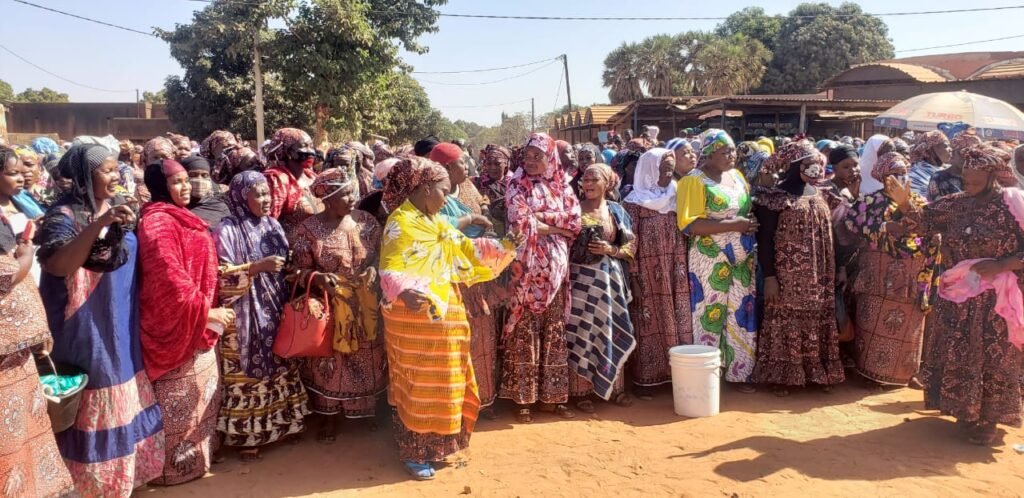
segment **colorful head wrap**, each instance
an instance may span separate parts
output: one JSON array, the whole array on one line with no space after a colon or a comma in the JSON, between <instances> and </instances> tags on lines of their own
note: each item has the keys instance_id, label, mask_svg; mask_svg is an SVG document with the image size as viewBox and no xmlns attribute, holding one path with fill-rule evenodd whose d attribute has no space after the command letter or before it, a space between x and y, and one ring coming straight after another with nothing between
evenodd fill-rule
<instances>
[{"instance_id":1,"label":"colorful head wrap","mask_svg":"<svg viewBox=\"0 0 1024 498\"><path fill-rule=\"evenodd\" d=\"M879 157L871 171L871 176L876 180L884 185L885 178L889 176L898 175L907 175L910 165L906 157L898 152L889 152Z\"/></svg>"},{"instance_id":2,"label":"colorful head wrap","mask_svg":"<svg viewBox=\"0 0 1024 498\"><path fill-rule=\"evenodd\" d=\"M39 157L37 153L32 149L20 146L16 146L14 149L16 154L18 158L23 160L27 158L31 158L38 159Z\"/></svg>"},{"instance_id":3,"label":"colorful head wrap","mask_svg":"<svg viewBox=\"0 0 1024 498\"><path fill-rule=\"evenodd\" d=\"M260 172L250 170L240 172L231 179L229 186L229 201L228 203L232 213L240 219L245 219L253 215L248 206L247 197L252 188L258 185L267 183L266 177Z\"/></svg>"},{"instance_id":4,"label":"colorful head wrap","mask_svg":"<svg viewBox=\"0 0 1024 498\"><path fill-rule=\"evenodd\" d=\"M454 163L462 157L463 151L458 145L450 143L440 143L433 148L429 155L429 159L442 165L446 166Z\"/></svg>"},{"instance_id":5,"label":"colorful head wrap","mask_svg":"<svg viewBox=\"0 0 1024 498\"><path fill-rule=\"evenodd\" d=\"M58 155L61 151L59 145L53 140L47 137L37 137L31 141L31 146L34 151L43 156Z\"/></svg>"},{"instance_id":6,"label":"colorful head wrap","mask_svg":"<svg viewBox=\"0 0 1024 498\"><path fill-rule=\"evenodd\" d=\"M298 151L310 153L315 153L312 138L303 130L296 128L281 128L275 132L266 148L265 153L268 160L280 163L284 162L291 151Z\"/></svg>"},{"instance_id":7,"label":"colorful head wrap","mask_svg":"<svg viewBox=\"0 0 1024 498\"><path fill-rule=\"evenodd\" d=\"M480 151L480 158L481 162L494 162L499 161L502 157L508 163L511 159L511 152L507 148L494 144L488 144Z\"/></svg>"},{"instance_id":8,"label":"colorful head wrap","mask_svg":"<svg viewBox=\"0 0 1024 498\"><path fill-rule=\"evenodd\" d=\"M647 136L642 136L630 140L625 146L625 150L627 150L641 154L645 153L655 145Z\"/></svg>"},{"instance_id":9,"label":"colorful head wrap","mask_svg":"<svg viewBox=\"0 0 1024 498\"><path fill-rule=\"evenodd\" d=\"M953 152L959 153L968 148L980 145L984 142L977 135L972 127L956 133L950 141L950 144Z\"/></svg>"},{"instance_id":10,"label":"colorful head wrap","mask_svg":"<svg viewBox=\"0 0 1024 498\"><path fill-rule=\"evenodd\" d=\"M919 137L910 151L910 162L915 163L927 159L930 150L939 145L947 145L950 143L948 138L940 130L934 130L926 133Z\"/></svg>"},{"instance_id":11,"label":"colorful head wrap","mask_svg":"<svg viewBox=\"0 0 1024 498\"><path fill-rule=\"evenodd\" d=\"M353 141L347 144L357 153L360 166L367 160L374 162L376 158L374 152L370 147L361 142Z\"/></svg>"},{"instance_id":12,"label":"colorful head wrap","mask_svg":"<svg viewBox=\"0 0 1024 498\"><path fill-rule=\"evenodd\" d=\"M379 162L390 158L394 156L394 154L390 149L387 144L380 140L376 140L372 146L372 150L374 155L375 161Z\"/></svg>"},{"instance_id":13,"label":"colorful head wrap","mask_svg":"<svg viewBox=\"0 0 1024 498\"><path fill-rule=\"evenodd\" d=\"M945 122L937 124L937 129L944 133L951 140L957 135L970 129L973 134L973 127L969 124L959 121L957 122Z\"/></svg>"},{"instance_id":14,"label":"colorful head wrap","mask_svg":"<svg viewBox=\"0 0 1024 498\"><path fill-rule=\"evenodd\" d=\"M237 138L230 132L223 130L216 130L203 140L200 147L200 154L215 164L219 162L225 154L225 150L239 145Z\"/></svg>"},{"instance_id":15,"label":"colorful head wrap","mask_svg":"<svg viewBox=\"0 0 1024 498\"><path fill-rule=\"evenodd\" d=\"M339 168L329 168L319 173L310 188L313 195L322 200L329 198L340 192L348 185L354 185L346 172Z\"/></svg>"},{"instance_id":16,"label":"colorful head wrap","mask_svg":"<svg viewBox=\"0 0 1024 498\"><path fill-rule=\"evenodd\" d=\"M683 138L676 137L671 139L665 144L665 148L674 151L684 146L689 146L689 141Z\"/></svg>"},{"instance_id":17,"label":"colorful head wrap","mask_svg":"<svg viewBox=\"0 0 1024 498\"><path fill-rule=\"evenodd\" d=\"M547 159L547 168L541 175L546 179L551 179L555 177L555 172L560 169L560 161L557 147L555 142L550 136L545 133L538 132L531 134L523 144L523 152L525 155L525 149L529 147L534 147L542 151ZM522 176L527 176L524 169L520 169L517 173L522 173Z\"/></svg>"},{"instance_id":18,"label":"colorful head wrap","mask_svg":"<svg viewBox=\"0 0 1024 498\"><path fill-rule=\"evenodd\" d=\"M737 156L740 161L745 161L758 151L762 150L760 145L756 142L750 141L745 141L740 143L737 147Z\"/></svg>"},{"instance_id":19,"label":"colorful head wrap","mask_svg":"<svg viewBox=\"0 0 1024 498\"><path fill-rule=\"evenodd\" d=\"M910 153L910 147L907 142L900 138L892 139L893 146L893 150L899 153L909 157Z\"/></svg>"},{"instance_id":20,"label":"colorful head wrap","mask_svg":"<svg viewBox=\"0 0 1024 498\"><path fill-rule=\"evenodd\" d=\"M432 184L448 178L447 171L438 163L416 156L405 156L400 158L387 175L384 181L383 201L387 211L394 211L405 201L415 188L424 184Z\"/></svg>"},{"instance_id":21,"label":"colorful head wrap","mask_svg":"<svg viewBox=\"0 0 1024 498\"><path fill-rule=\"evenodd\" d=\"M1004 173L1011 173L1010 162L1011 158L1010 154L1001 149L987 145L982 144L967 148L960 152L964 160L964 169L983 171L1000 175Z\"/></svg>"},{"instance_id":22,"label":"colorful head wrap","mask_svg":"<svg viewBox=\"0 0 1024 498\"><path fill-rule=\"evenodd\" d=\"M705 158L709 157L718 150L727 147L735 147L735 144L731 136L723 130L711 128L704 133L701 140L701 157Z\"/></svg>"},{"instance_id":23,"label":"colorful head wrap","mask_svg":"<svg viewBox=\"0 0 1024 498\"><path fill-rule=\"evenodd\" d=\"M774 154L775 150L775 146L773 141L769 138L763 136L758 138L757 143L769 154Z\"/></svg>"},{"instance_id":24,"label":"colorful head wrap","mask_svg":"<svg viewBox=\"0 0 1024 498\"><path fill-rule=\"evenodd\" d=\"M160 160L174 158L174 145L167 137L155 137L145 144L141 160L144 164L149 165ZM115 153L119 153L119 147Z\"/></svg>"},{"instance_id":25,"label":"colorful head wrap","mask_svg":"<svg viewBox=\"0 0 1024 498\"><path fill-rule=\"evenodd\" d=\"M820 178L824 171L824 158L811 142L804 140L799 140L784 145L762 164L762 171L767 174L779 174L788 171L792 164L808 158L818 159L814 164L801 167L801 173L810 178Z\"/></svg>"}]
</instances>

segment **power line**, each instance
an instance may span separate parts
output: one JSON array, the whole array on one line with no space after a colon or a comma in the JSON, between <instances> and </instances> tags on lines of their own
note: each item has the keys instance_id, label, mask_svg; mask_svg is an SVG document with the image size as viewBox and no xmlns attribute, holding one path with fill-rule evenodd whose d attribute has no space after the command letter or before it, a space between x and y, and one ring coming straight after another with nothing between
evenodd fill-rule
<instances>
[{"instance_id":1,"label":"power line","mask_svg":"<svg viewBox=\"0 0 1024 498\"><path fill-rule=\"evenodd\" d=\"M523 77L541 70L554 64L558 60L551 60L548 64L532 70L519 74L495 80L480 82L465 83L453 82L442 82L420 79L416 80L422 83L455 86L473 86L493 84Z\"/></svg>"},{"instance_id":2,"label":"power line","mask_svg":"<svg viewBox=\"0 0 1024 498\"><path fill-rule=\"evenodd\" d=\"M445 106L441 105L435 106L440 108L447 109L462 109L481 108L498 107L508 105L521 103L530 101L531 99L527 98L522 100L497 104L475 105L467 105Z\"/></svg>"},{"instance_id":3,"label":"power line","mask_svg":"<svg viewBox=\"0 0 1024 498\"><path fill-rule=\"evenodd\" d=\"M79 83L54 73L32 62L26 58L16 53L2 44L0 44L0 48L9 53L15 57L41 71L71 84L96 91L114 93L131 93L137 90L115 90L99 88Z\"/></svg>"},{"instance_id":4,"label":"power line","mask_svg":"<svg viewBox=\"0 0 1024 498\"><path fill-rule=\"evenodd\" d=\"M566 16L532 16L465 14L439 13L438 16L447 17L482 19L525 20L564 21L716 21L725 20L729 17L713 16L667 17L588 17ZM785 18L804 19L822 17L884 17L901 16L946 14L1024 9L1024 5L1007 6L924 11L891 12L885 13L833 14L814 15L779 16Z\"/></svg>"},{"instance_id":5,"label":"power line","mask_svg":"<svg viewBox=\"0 0 1024 498\"><path fill-rule=\"evenodd\" d=\"M448 74L469 73L488 72L504 70L530 66L549 61L557 60L559 58L555 58L551 59L547 59L518 65L494 68L448 71L412 71L411 74Z\"/></svg>"},{"instance_id":6,"label":"power line","mask_svg":"<svg viewBox=\"0 0 1024 498\"><path fill-rule=\"evenodd\" d=\"M28 2L24 0L12 0L12 1L51 12L90 22L118 29L139 34L155 37L158 37L153 33L143 31L98 20L59 10L44 6Z\"/></svg>"},{"instance_id":7,"label":"power line","mask_svg":"<svg viewBox=\"0 0 1024 498\"><path fill-rule=\"evenodd\" d=\"M956 47L983 43L997 41L1020 38L1024 38L1024 34L1016 35L984 40L971 41L953 44L942 45L929 47L915 48L911 49L895 50L895 52L910 52L921 51L944 48Z\"/></svg>"},{"instance_id":8,"label":"power line","mask_svg":"<svg viewBox=\"0 0 1024 498\"><path fill-rule=\"evenodd\" d=\"M507 15L470 14L448 13L438 12L437 16L444 17L475 19L518 20L562 21L719 21L728 19L728 16L696 16L674 17L626 17L578 16L541 16ZM863 17L885 17L948 14L1024 9L1024 5L985 7L922 11L911 11L876 13L801 15L796 16L784 15L778 16L783 18L806 19L811 19L819 17L838 17L842 18ZM212 4L218 1L235 4L257 6L261 5L259 1L243 0L189 0L195 2ZM397 11L378 11L370 10L366 12L396 15L413 15L413 13Z\"/></svg>"}]
</instances>

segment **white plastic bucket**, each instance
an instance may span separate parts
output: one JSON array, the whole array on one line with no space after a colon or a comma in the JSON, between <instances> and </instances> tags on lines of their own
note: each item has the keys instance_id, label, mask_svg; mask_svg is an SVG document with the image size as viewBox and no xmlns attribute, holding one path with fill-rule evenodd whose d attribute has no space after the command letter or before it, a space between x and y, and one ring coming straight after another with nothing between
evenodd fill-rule
<instances>
[{"instance_id":1,"label":"white plastic bucket","mask_svg":"<svg viewBox=\"0 0 1024 498\"><path fill-rule=\"evenodd\" d=\"M695 345L683 345L670 348L669 352L672 375L674 410L678 415L689 417L707 417L719 414L721 351L715 347Z\"/></svg>"}]
</instances>

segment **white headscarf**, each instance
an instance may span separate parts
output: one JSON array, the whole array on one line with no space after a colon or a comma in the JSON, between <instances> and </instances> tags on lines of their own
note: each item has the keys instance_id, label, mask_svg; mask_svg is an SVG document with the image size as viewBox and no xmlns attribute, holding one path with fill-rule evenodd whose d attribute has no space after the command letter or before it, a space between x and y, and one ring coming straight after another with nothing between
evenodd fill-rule
<instances>
[{"instance_id":1,"label":"white headscarf","mask_svg":"<svg viewBox=\"0 0 1024 498\"><path fill-rule=\"evenodd\" d=\"M865 143L859 164L861 169L861 175L862 179L860 189L861 194L870 194L880 190L885 186L871 176L871 172L878 160L878 150L881 145L889 139L886 135L876 134L869 138L867 142Z\"/></svg>"},{"instance_id":2,"label":"white headscarf","mask_svg":"<svg viewBox=\"0 0 1024 498\"><path fill-rule=\"evenodd\" d=\"M676 182L672 181L667 187L660 187L657 183L660 177L660 164L665 154L673 154L671 150L663 148L654 148L643 154L638 161L634 176L633 189L623 201L627 203L632 203L664 214L676 211Z\"/></svg>"}]
</instances>

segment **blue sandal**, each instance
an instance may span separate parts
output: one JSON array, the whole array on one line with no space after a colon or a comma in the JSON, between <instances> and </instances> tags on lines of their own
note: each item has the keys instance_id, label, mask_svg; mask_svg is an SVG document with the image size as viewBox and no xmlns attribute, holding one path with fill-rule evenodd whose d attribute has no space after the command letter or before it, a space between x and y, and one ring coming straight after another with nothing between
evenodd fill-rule
<instances>
[{"instance_id":1,"label":"blue sandal","mask_svg":"<svg viewBox=\"0 0 1024 498\"><path fill-rule=\"evenodd\" d=\"M435 475L434 469L428 463L418 463L411 461L403 461L406 471L415 479L421 481L434 479Z\"/></svg>"}]
</instances>

